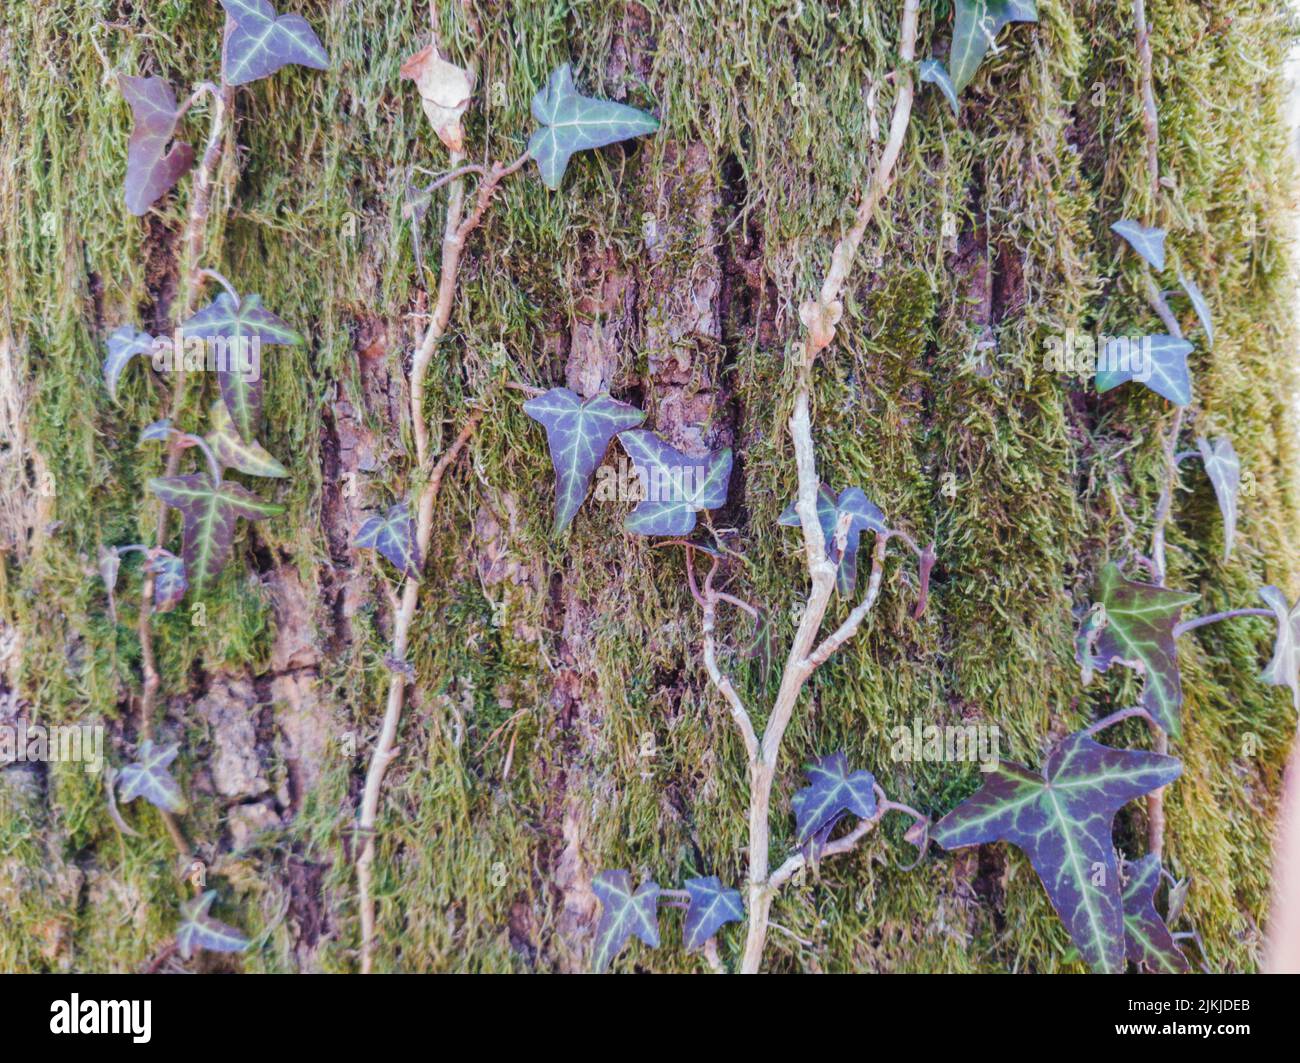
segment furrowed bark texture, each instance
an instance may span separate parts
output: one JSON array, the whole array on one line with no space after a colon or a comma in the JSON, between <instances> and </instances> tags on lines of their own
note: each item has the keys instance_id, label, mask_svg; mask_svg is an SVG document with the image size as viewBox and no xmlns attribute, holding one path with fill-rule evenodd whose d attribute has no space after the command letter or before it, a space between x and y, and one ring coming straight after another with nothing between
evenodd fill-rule
<instances>
[{"instance_id":1,"label":"furrowed bark texture","mask_svg":"<svg viewBox=\"0 0 1300 1063\"><path fill-rule=\"evenodd\" d=\"M569 60L581 90L654 110L665 122L656 136L574 157L558 193L544 190L531 163L505 183L463 252L454 314L427 356L424 440L411 433L407 379L435 307L447 188L414 227L402 214L405 192L451 165L397 66L428 39L427 5L298 3L335 60L329 72L290 68L235 94L237 158L211 186L218 269L307 336L306 346L267 349L265 446L291 468L291 482L269 486L288 514L238 531L235 558L207 599L154 620L157 740L181 742L186 834L222 897L220 916L263 944L243 957L199 957L192 969L356 971L363 937L354 867L369 836L375 970L578 970L589 965L596 872L621 867L671 888L707 874L745 891L750 833L746 748L709 670L728 675L761 737L809 593L802 533L775 523L798 487L790 417L810 419L818 476L838 489L855 484L937 558L926 615L916 621L916 561L891 548L873 611L801 691L771 770L767 868L782 879L761 964L770 971L1069 970L1068 939L1025 860L1002 846L930 858L915 869L894 816L814 872L789 865L801 764L841 748L895 800L938 817L979 785L978 765L895 760L897 727L996 724L1002 756L1036 764L1047 742L1133 702L1134 680L1115 670L1083 689L1073 658L1071 609L1088 603L1100 564L1149 552L1159 504L1169 406L1132 384L1098 397L1090 383L1043 368L1049 337L1165 331L1108 224L1149 211L1215 308L1216 346L1192 354L1200 430L1231 434L1249 481L1232 561L1222 563L1222 520L1199 465L1185 462L1164 538L1168 585L1199 592L1198 614L1252 606L1261 581L1296 592L1292 342L1283 213L1293 197L1278 74L1292 32L1281 2L1146 0L1163 190L1153 195L1132 4L1043 0L1041 25L1007 28L953 115L934 86L916 82L907 135L843 285L844 314L799 409L792 347L886 149L897 98L900 3L805 1L798 15L727 3L578 4L561 19L535 4L439 5L443 51L480 72L465 124L468 163L518 157L541 73ZM112 764L139 739L138 569L124 566L116 627L92 571L98 545L141 541L153 528L142 485L158 468L133 441L159 413L166 389L133 364L112 404L100 383L103 338L123 322L163 333L185 295L179 271L188 185L140 221L120 204L130 112L103 79L97 47L118 70L166 75L181 91L216 74L221 10L195 0L115 29L92 4L16 5L0 32L0 240L5 300L0 318L0 720L102 723ZM1256 681L1270 649L1263 621L1241 620L1193 629L1178 642L1185 695L1184 777L1164 792L1164 860L1194 878L1187 909L1217 970L1257 969L1267 912L1270 832L1296 719L1287 694ZM137 804L121 813L142 838L118 837L97 775L51 763L0 770L0 969L140 970L167 945L179 896L165 824ZM747 562L727 565L716 587L763 609L771 652L745 612L724 604L711 618L709 658L681 552L624 535L618 444L606 459L613 488L589 499L563 539L550 536L554 481L543 434L509 383L610 393L648 410L647 425L690 454L732 445L738 457L727 504L712 521ZM361 521L408 490L420 450L449 446L474 407L483 419L439 488L424 574L404 649L418 679L406 685L371 836L354 829L390 688L394 611L371 558L351 545ZM614 968L708 971L712 961L680 949L680 915L664 909L660 950L629 946ZM947 56L952 26L921 4L916 57ZM177 426L202 431L215 382L189 382ZM1116 842L1133 856L1146 850L1147 809L1137 801L1122 815ZM868 543L852 600L829 592L821 639L843 624L866 589ZM720 934L716 961L742 967L743 929ZM1107 737L1149 743L1135 719ZM193 115L183 132L201 150L207 125ZM1171 301L1189 338L1200 335L1183 301Z\"/></svg>"}]
</instances>

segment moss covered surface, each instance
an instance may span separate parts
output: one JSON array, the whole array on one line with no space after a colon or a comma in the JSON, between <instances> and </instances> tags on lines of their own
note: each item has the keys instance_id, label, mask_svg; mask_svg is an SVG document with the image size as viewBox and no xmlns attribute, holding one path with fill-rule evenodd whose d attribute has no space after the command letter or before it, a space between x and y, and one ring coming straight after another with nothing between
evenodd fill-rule
<instances>
[{"instance_id":1,"label":"moss covered surface","mask_svg":"<svg viewBox=\"0 0 1300 1063\"><path fill-rule=\"evenodd\" d=\"M728 507L715 516L749 560L729 588L769 609L782 647L804 588L797 535L774 522L794 488L786 359L798 304L814 287L884 138L898 3L589 2L440 4L449 52L478 62L481 93L467 126L475 152L513 159L531 127L528 100L554 64L571 59L582 89L655 109L665 123L656 138L575 159L558 194L527 172L509 184L472 244L450 333L435 355L427 414L446 445L471 402L488 412L468 454L444 484L411 658L420 679L386 788L377 873L383 970L563 970L583 965L594 871L624 866L673 886L692 873L744 878L744 755L705 676L680 554L622 535L623 503L588 503L563 539L550 538L550 459L511 382L550 387L594 334L616 395L648 405L653 426L683 404L706 413L705 438L734 440L739 456ZM773 820L774 856L792 841L788 803L804 760L842 747L896 798L941 815L979 783L976 765L893 762L890 731L913 722L997 724L1004 755L1036 764L1047 742L1130 700L1136 680L1113 672L1084 690L1072 659L1073 618L1104 558L1128 561L1149 543L1167 404L1132 385L1106 395L1042 367L1046 339L1069 329L1125 333L1157 324L1135 292L1136 264L1106 229L1119 216L1151 216L1171 229L1171 252L1215 306L1218 343L1192 355L1202 425L1231 434L1251 481L1233 560L1222 563L1221 519L1198 465L1186 464L1171 537L1169 584L1200 592L1206 611L1250 604L1261 581L1297 593L1290 272L1285 240L1292 194L1279 69L1294 32L1280 2L1152 0L1162 171L1174 180L1150 215L1129 5L1097 0L1040 0L1041 25L1010 30L965 97L959 123L932 86L922 87L894 188L865 244L837 342L816 377L814 425L824 478L863 486L896 524L936 541L940 561L927 617L913 622L914 568L891 560L881 604L857 639L815 676L788 735ZM327 74L293 68L238 92L237 152L220 170L207 259L308 337L268 356L265 443L294 473L275 493L290 512L248 532L200 618L183 608L156 623L169 734L185 744L179 772L194 802L186 826L221 891L217 914L255 939L247 956L199 964L255 971L355 969L359 930L350 860L355 805L382 705L389 612L373 566L347 545L357 515L410 490L413 449L402 381L436 275L437 205L422 222L423 277L403 208L407 184L446 162L398 65L424 42L424 3L284 3L309 17L335 61ZM0 590L10 687L33 720L103 722L116 763L136 737L138 570L128 564L116 626L92 570L97 546L147 537L155 512L141 492L161 458L133 441L163 402L164 386L133 365L114 405L99 382L102 340L119 323L169 329L188 181L143 222L126 214L120 195L130 117L104 66L190 85L217 71L220 8L202 1L46 0L10 7L0 32L0 231L6 296L0 338L10 395ZM931 858L915 869L895 826L781 894L766 957L774 970L939 971L1080 969L1027 862L1001 847ZM136 970L165 945L180 895L162 822L141 806L123 810L143 838L120 837L106 810L103 777L62 766L0 775L0 969ZM1215 970L1253 969L1266 900L1269 824L1295 719L1286 694L1256 681L1270 644L1265 623L1253 620L1205 628L1182 640L1186 772L1168 796L1168 864L1195 879L1188 907ZM262 789L225 796L213 778L215 689L243 683ZM718 323L662 346L675 293L703 290ZM630 948L615 966L696 971L666 913L663 949ZM924 2L919 55L947 48L950 4ZM731 662L752 705L769 702L777 681L752 659ZM284 739L290 697L306 697L315 743ZM200 425L215 384L193 381L179 423ZM1145 826L1138 805L1121 817L1120 845L1137 856ZM251 804L264 810L260 833L234 829ZM189 118L186 137L201 145L207 112ZM668 238L652 256L645 214ZM359 437L375 460L348 467ZM739 955L735 929L723 934L723 959ZM612 277L626 297L601 303Z\"/></svg>"}]
</instances>

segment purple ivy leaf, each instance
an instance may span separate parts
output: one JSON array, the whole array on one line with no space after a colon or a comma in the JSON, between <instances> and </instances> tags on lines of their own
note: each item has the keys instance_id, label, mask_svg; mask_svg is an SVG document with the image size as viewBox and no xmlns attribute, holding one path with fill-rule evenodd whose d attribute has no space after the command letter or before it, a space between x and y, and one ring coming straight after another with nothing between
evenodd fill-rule
<instances>
[{"instance_id":1,"label":"purple ivy leaf","mask_svg":"<svg viewBox=\"0 0 1300 1063\"><path fill-rule=\"evenodd\" d=\"M221 394L241 439L247 442L255 440L261 417L263 382L260 361L260 346L275 344L289 345L301 342L301 337L284 322L263 307L260 296L253 294L243 296L238 303L226 292L221 292L207 308L203 308L182 325L182 334L186 340L193 337L224 341L214 351Z\"/></svg>"},{"instance_id":2,"label":"purple ivy leaf","mask_svg":"<svg viewBox=\"0 0 1300 1063\"><path fill-rule=\"evenodd\" d=\"M116 623L117 618L114 593L121 563L120 555L116 548L100 546L98 553L98 570L107 592L110 618Z\"/></svg>"},{"instance_id":3,"label":"purple ivy leaf","mask_svg":"<svg viewBox=\"0 0 1300 1063\"><path fill-rule=\"evenodd\" d=\"M1042 776L1019 764L1004 761L987 774L982 788L939 821L930 836L947 850L985 843L1008 842L1024 851L1085 960L1101 972L1118 973L1124 968L1125 940L1119 872L1112 837L1113 817L1128 802L1174 781L1183 770L1179 760L1158 754L1102 746L1081 731L1065 738L1049 755Z\"/></svg>"},{"instance_id":4,"label":"purple ivy leaf","mask_svg":"<svg viewBox=\"0 0 1300 1063\"><path fill-rule=\"evenodd\" d=\"M145 571L154 576L154 591L153 612L158 613L169 612L181 601L188 589L188 583L184 562L178 557L166 550L157 550L147 559L144 566Z\"/></svg>"},{"instance_id":5,"label":"purple ivy leaf","mask_svg":"<svg viewBox=\"0 0 1300 1063\"><path fill-rule=\"evenodd\" d=\"M1260 598L1275 612L1277 619L1277 632L1272 659L1261 675L1261 680L1270 685L1289 686L1292 691L1294 708L1300 713L1300 601L1293 607L1289 605L1283 592L1275 586L1269 585L1259 591Z\"/></svg>"},{"instance_id":6,"label":"purple ivy leaf","mask_svg":"<svg viewBox=\"0 0 1300 1063\"><path fill-rule=\"evenodd\" d=\"M153 344L153 336L128 325L123 325L117 329L108 337L106 344L108 353L103 365L103 375L111 399L116 402L116 390L122 373L127 365L134 357L151 352Z\"/></svg>"},{"instance_id":7,"label":"purple ivy leaf","mask_svg":"<svg viewBox=\"0 0 1300 1063\"><path fill-rule=\"evenodd\" d=\"M568 388L555 388L524 403L524 412L544 427L556 477L556 498L554 532L559 533L571 522L585 498L593 476L614 436L641 423L645 416L644 412L602 393L584 401Z\"/></svg>"},{"instance_id":8,"label":"purple ivy leaf","mask_svg":"<svg viewBox=\"0 0 1300 1063\"><path fill-rule=\"evenodd\" d=\"M241 438L231 418L224 400L218 400L212 405L209 416L211 427L205 439L222 469L231 468L247 475L269 478L283 478L289 475L286 468L256 441L246 441Z\"/></svg>"},{"instance_id":9,"label":"purple ivy leaf","mask_svg":"<svg viewBox=\"0 0 1300 1063\"><path fill-rule=\"evenodd\" d=\"M181 905L182 920L176 935L176 942L181 956L188 961L196 950L231 953L245 951L251 943L237 930L211 917L208 913L217 895L215 890L209 890L191 901L185 902Z\"/></svg>"},{"instance_id":10,"label":"purple ivy leaf","mask_svg":"<svg viewBox=\"0 0 1300 1063\"><path fill-rule=\"evenodd\" d=\"M637 470L642 490L642 499L625 520L625 530L644 535L686 535L695 528L697 511L715 509L725 504L733 454L729 448L700 457L687 456L669 445L652 431L623 431L618 437Z\"/></svg>"},{"instance_id":11,"label":"purple ivy leaf","mask_svg":"<svg viewBox=\"0 0 1300 1063\"><path fill-rule=\"evenodd\" d=\"M121 802L128 803L141 797L162 810L179 814L185 811L186 803L179 785L168 771L169 766L178 757L179 744L163 747L156 746L151 740L145 739L140 743L136 761L123 767L119 773L119 794Z\"/></svg>"},{"instance_id":12,"label":"purple ivy leaf","mask_svg":"<svg viewBox=\"0 0 1300 1063\"><path fill-rule=\"evenodd\" d=\"M1223 516L1225 545L1224 562L1229 559L1234 542L1238 511L1238 496L1240 484L1240 462L1230 439L1225 436L1211 439L1201 436L1196 441L1204 468L1211 482Z\"/></svg>"},{"instance_id":13,"label":"purple ivy leaf","mask_svg":"<svg viewBox=\"0 0 1300 1063\"><path fill-rule=\"evenodd\" d=\"M1154 896L1161 879L1161 860L1152 852L1137 862L1125 862L1124 870L1128 878L1122 897L1127 959L1135 964L1144 965L1148 970L1166 973L1187 973L1190 969L1188 962L1174 940L1165 922L1155 908Z\"/></svg>"},{"instance_id":14,"label":"purple ivy leaf","mask_svg":"<svg viewBox=\"0 0 1300 1063\"><path fill-rule=\"evenodd\" d=\"M822 483L818 495L817 510L828 557L837 563L837 591L843 598L852 595L856 584L856 560L862 531L882 532L888 528L883 513L871 502L860 488L854 487L847 488L836 497L828 485ZM797 513L797 498L787 506L778 519L778 523L784 526L801 527L801 519ZM850 518L843 557L839 556L836 534L841 514L848 514Z\"/></svg>"},{"instance_id":15,"label":"purple ivy leaf","mask_svg":"<svg viewBox=\"0 0 1300 1063\"><path fill-rule=\"evenodd\" d=\"M1171 737L1178 738L1181 732L1180 712L1182 696L1174 633L1182 609L1196 600L1199 596L1126 580L1115 563L1107 563L1100 573L1098 600L1104 609L1105 625L1096 640L1096 655L1093 661L1096 670L1105 671L1115 662L1143 673L1145 681L1140 703Z\"/></svg>"},{"instance_id":16,"label":"purple ivy leaf","mask_svg":"<svg viewBox=\"0 0 1300 1063\"><path fill-rule=\"evenodd\" d=\"M846 755L842 752L836 752L804 768L810 784L793 795L791 803L796 816L797 844L802 847L814 842L814 849L819 850L838 821L844 816L850 814L860 819L869 819L877 814L874 776L864 769L848 773Z\"/></svg>"},{"instance_id":17,"label":"purple ivy leaf","mask_svg":"<svg viewBox=\"0 0 1300 1063\"><path fill-rule=\"evenodd\" d=\"M1144 260L1158 271L1163 271L1165 264L1165 241L1167 233L1164 229L1144 227L1134 220L1124 219L1111 225L1112 231L1124 238L1130 245Z\"/></svg>"},{"instance_id":18,"label":"purple ivy leaf","mask_svg":"<svg viewBox=\"0 0 1300 1063\"><path fill-rule=\"evenodd\" d=\"M129 142L124 198L129 211L138 216L145 214L154 203L172 188L192 165L194 154L190 145L177 142L168 150L178 119L178 105L173 91L166 79L155 77L136 77L123 75L118 78L122 94L132 108L134 124Z\"/></svg>"},{"instance_id":19,"label":"purple ivy leaf","mask_svg":"<svg viewBox=\"0 0 1300 1063\"><path fill-rule=\"evenodd\" d=\"M172 424L170 419L164 418L149 424L140 432L139 442L164 442L169 438L172 431Z\"/></svg>"},{"instance_id":20,"label":"purple ivy leaf","mask_svg":"<svg viewBox=\"0 0 1300 1063\"><path fill-rule=\"evenodd\" d=\"M652 115L627 105L580 95L576 90L570 66L567 62L553 71L546 85L535 94L531 106L532 113L539 126L530 136L528 153L537 163L543 183L549 189L558 190L571 155L581 150L600 147L656 131L660 122Z\"/></svg>"},{"instance_id":21,"label":"purple ivy leaf","mask_svg":"<svg viewBox=\"0 0 1300 1063\"><path fill-rule=\"evenodd\" d=\"M329 69L329 57L312 28L304 18L295 14L279 15L268 0L221 0L222 5L234 25L225 42L223 53L223 72L228 85L239 86L272 74L287 64L297 64L320 70Z\"/></svg>"},{"instance_id":22,"label":"purple ivy leaf","mask_svg":"<svg viewBox=\"0 0 1300 1063\"><path fill-rule=\"evenodd\" d=\"M416 529L407 504L402 502L392 505L384 515L371 517L365 521L359 531L354 546L361 548L373 548L407 576L418 579L420 575L421 565L416 537Z\"/></svg>"},{"instance_id":23,"label":"purple ivy leaf","mask_svg":"<svg viewBox=\"0 0 1300 1063\"><path fill-rule=\"evenodd\" d=\"M1095 382L1098 392L1104 393L1126 382L1136 380L1177 406L1187 406L1191 401L1191 378L1186 359L1193 349L1192 343L1164 334L1142 336L1138 339L1116 338L1108 340L1099 356ZM1140 354L1133 353L1136 343Z\"/></svg>"},{"instance_id":24,"label":"purple ivy leaf","mask_svg":"<svg viewBox=\"0 0 1300 1063\"><path fill-rule=\"evenodd\" d=\"M214 581L230 557L237 518L259 521L284 512L284 506L265 501L238 484L224 481L214 484L207 475L190 474L181 476L150 479L148 486L165 504L179 510L182 516L182 557L194 590L201 593Z\"/></svg>"},{"instance_id":25,"label":"purple ivy leaf","mask_svg":"<svg viewBox=\"0 0 1300 1063\"><path fill-rule=\"evenodd\" d=\"M595 973L603 973L633 934L653 949L659 946L657 907L660 888L654 881L644 883L633 893L629 872L625 870L602 871L593 878L592 889L602 905L601 917L596 928L591 967Z\"/></svg>"},{"instance_id":26,"label":"purple ivy leaf","mask_svg":"<svg viewBox=\"0 0 1300 1063\"><path fill-rule=\"evenodd\" d=\"M684 924L684 943L687 951L699 950L726 923L743 921L745 917L743 902L738 890L725 887L715 875L709 877L687 879L684 884L690 898Z\"/></svg>"},{"instance_id":27,"label":"purple ivy leaf","mask_svg":"<svg viewBox=\"0 0 1300 1063\"><path fill-rule=\"evenodd\" d=\"M1194 308L1206 335L1207 347L1212 348L1214 343L1214 331L1211 313L1209 305L1203 294L1195 282L1180 270L1178 274L1178 279Z\"/></svg>"}]
</instances>

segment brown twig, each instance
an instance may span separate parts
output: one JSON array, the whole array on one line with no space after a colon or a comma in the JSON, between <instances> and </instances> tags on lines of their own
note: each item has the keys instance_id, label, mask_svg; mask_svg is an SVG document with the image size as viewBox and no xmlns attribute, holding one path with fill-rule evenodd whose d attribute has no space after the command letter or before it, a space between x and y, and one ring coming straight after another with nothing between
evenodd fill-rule
<instances>
[{"instance_id":1,"label":"brown twig","mask_svg":"<svg viewBox=\"0 0 1300 1063\"><path fill-rule=\"evenodd\" d=\"M1159 139L1158 113L1154 94L1152 53L1144 0L1133 0L1135 32L1139 59L1143 121L1146 137L1147 163L1153 198L1157 197L1160 189L1159 159L1158 155Z\"/></svg>"}]
</instances>

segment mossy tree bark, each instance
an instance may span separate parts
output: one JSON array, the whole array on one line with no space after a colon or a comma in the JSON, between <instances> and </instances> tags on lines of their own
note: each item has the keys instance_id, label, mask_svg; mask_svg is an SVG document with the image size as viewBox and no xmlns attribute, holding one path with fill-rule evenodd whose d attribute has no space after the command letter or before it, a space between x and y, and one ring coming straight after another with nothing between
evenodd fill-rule
<instances>
[{"instance_id":1,"label":"mossy tree bark","mask_svg":"<svg viewBox=\"0 0 1300 1063\"><path fill-rule=\"evenodd\" d=\"M688 453L730 444L739 454L727 508L713 516L747 560L727 588L769 612L778 661L794 630L803 580L799 535L775 524L796 483L788 434L797 305L812 294L882 151L894 95L898 5L858 2L641 4L601 0L583 5L440 4L444 48L481 72L466 128L471 162L517 156L531 127L527 104L549 68L570 60L582 89L656 110L665 123L656 137L576 158L558 194L527 173L507 184L468 247L452 327L433 352L425 410L435 454L477 408L483 423L445 479L408 656L416 671L384 791L374 876L377 970L577 969L588 963L595 871L625 866L671 887L698 873L743 885L747 803L744 752L703 666L700 623L679 556L621 532L626 500L589 500L565 538L550 537L552 476L543 438L506 382L611 392L648 410L647 424ZM1192 355L1201 420L1234 440L1250 485L1230 563L1209 484L1185 474L1168 534L1169 584L1201 593L1206 612L1251 604L1261 581L1298 592L1287 210L1293 196L1279 70L1294 30L1281 0L1150 0L1163 191L1150 188L1130 5L1090 0L1040 0L1041 24L1008 30L953 114L932 86L921 86L893 184L861 249L832 355L815 370L812 415L820 470L837 487L860 483L894 523L937 547L927 616L912 620L914 566L891 559L878 607L855 640L815 674L794 715L774 780L772 862L790 846L801 763L837 748L875 771L891 797L940 815L977 785L977 765L893 760L895 728L970 722L999 727L1003 756L1036 763L1046 743L1132 700L1136 680L1113 672L1084 690L1073 662L1071 608L1087 602L1100 563L1145 551L1160 493L1162 400L1128 387L1106 395L1043 366L1049 336L1153 329L1136 274L1107 229L1121 215L1156 219L1216 309L1217 343ZM374 565L350 544L365 513L418 489L404 373L431 311L443 199L415 226L402 215L406 184L448 163L398 65L427 39L427 4L302 2L335 62L329 73L290 69L236 94L236 156L213 187L208 261L310 338L268 355L265 446L291 466L287 516L240 532L236 559L199 612L185 607L156 623L162 737L182 741L188 836L222 890L222 915L256 940L247 956L194 963L251 970L355 970L358 952L355 814L389 676L392 612ZM221 12L209 3L47 2L16 7L0 30L0 221L6 301L0 323L1 719L102 723L114 763L134 744L141 671L129 603L115 626L92 571L96 545L138 541L153 523L135 436L156 415L167 384L132 366L113 405L98 379L103 337L124 321L161 333L174 314L188 184L141 222L119 202L130 117L100 62L191 86L217 69ZM772 970L1069 970L1068 939L1025 861L1000 847L940 855L907 872L901 829L888 824L857 851L782 890L765 958ZM1198 629L1180 643L1187 716L1184 777L1166 794L1166 863L1194 879L1188 908L1216 970L1254 969L1268 894L1269 829L1296 721L1286 694L1256 682L1270 642L1263 621ZM0 769L0 969L143 968L168 939L179 894L162 821L135 805L123 812L143 838L120 838L106 812L102 777L58 764ZM719 618L719 652L749 704L770 704L779 670L739 651L752 637L744 616ZM617 965L696 971L666 913L663 949L629 951ZM917 55L946 53L950 5L925 4ZM1132 806L1116 837L1135 856L1145 846L1145 810ZM722 960L736 966L743 941L734 928L721 939ZM200 428L212 385L178 416ZM1149 742L1138 721L1115 737ZM833 599L826 630L852 606Z\"/></svg>"}]
</instances>

